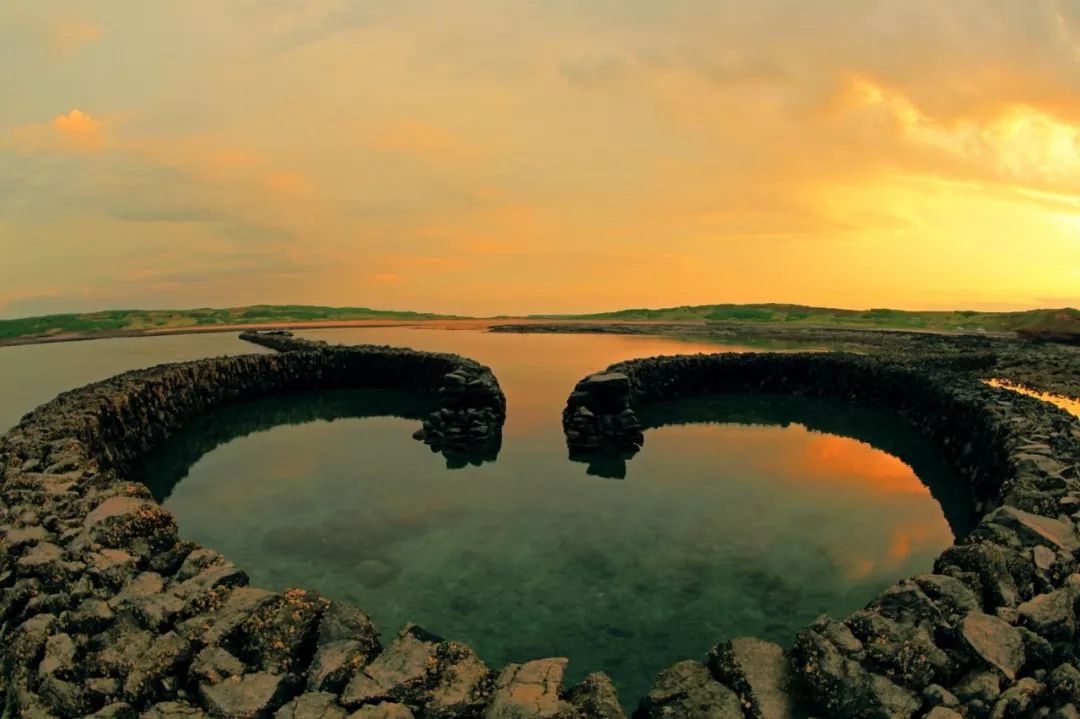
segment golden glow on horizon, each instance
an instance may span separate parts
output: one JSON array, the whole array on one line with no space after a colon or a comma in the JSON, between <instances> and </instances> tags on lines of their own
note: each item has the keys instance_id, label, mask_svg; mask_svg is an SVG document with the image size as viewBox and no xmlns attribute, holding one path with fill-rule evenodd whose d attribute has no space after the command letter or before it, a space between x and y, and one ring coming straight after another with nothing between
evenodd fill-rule
<instances>
[{"instance_id":1,"label":"golden glow on horizon","mask_svg":"<svg viewBox=\"0 0 1080 719\"><path fill-rule=\"evenodd\" d=\"M897 0L855 6L838 0L807 4L793 0L551 3L542 10L522 0L479 0L464 7L428 1L377 5L366 0L317 0L290 8L265 3L205 4L197 22L185 3L71 2L0 7L0 69L19 80L5 88L0 129L0 317L121 306L220 306L275 302L352 305L476 314L566 312L721 302L790 302L847 307L1002 309L1080 305L1080 13L1061 0L1003 5Z\"/></svg>"}]
</instances>

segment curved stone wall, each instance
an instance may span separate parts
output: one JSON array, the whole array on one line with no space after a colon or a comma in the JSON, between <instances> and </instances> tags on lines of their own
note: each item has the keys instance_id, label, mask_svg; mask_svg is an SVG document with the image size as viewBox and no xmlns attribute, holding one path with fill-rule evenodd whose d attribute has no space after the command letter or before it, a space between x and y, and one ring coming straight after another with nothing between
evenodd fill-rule
<instances>
[{"instance_id":1,"label":"curved stone wall","mask_svg":"<svg viewBox=\"0 0 1080 719\"><path fill-rule=\"evenodd\" d=\"M278 339L280 354L212 359L133 372L65 394L36 410L0 440L0 680L5 716L377 718L614 719L623 715L609 679L596 673L571 689L561 686L566 659L541 659L492 671L468 647L409 626L384 643L361 610L300 589L276 593L247 586L246 575L220 554L179 539L175 522L129 474L140 458L196 415L238 400L306 389L349 386L439 388L450 418L430 423L437 430L472 416L460 398L488 396L465 388L487 369L460 358L384 348L311 346ZM1080 703L1080 671L1076 667L1077 553L1080 543L1071 515L1080 509L1080 423L1042 402L980 385L949 369L917 367L838 355L743 355L640 360L615 366L605 379L580 384L567 414L569 427L590 407L598 428L620 426L620 439L633 434L635 405L653 399L721 391L769 391L837 396L897 410L944 447L984 517L976 529L940 557L932 573L898 583L843 621L823 618L800 633L789 650L754 639L732 639L716 646L705 662L684 661L664 671L636 714L641 717L793 717L797 698L821 717L1069 717ZM463 381L443 379L464 366ZM502 402L482 406L498 415Z\"/></svg>"},{"instance_id":2,"label":"curved stone wall","mask_svg":"<svg viewBox=\"0 0 1080 719\"><path fill-rule=\"evenodd\" d=\"M792 717L796 703L829 717L1076 717L1080 703L1076 610L1080 592L1080 574L1076 574L1080 539L1075 526L1080 508L1080 423L1062 411L1040 401L987 387L967 373L981 371L990 359L977 357L894 361L831 353L827 354L728 354L661 357L623 362L582 380L568 399L563 423L571 453L632 453L644 440L636 409L651 401L726 392L778 393L839 398L896 411L937 444L971 494L972 507L982 521L936 560L934 572L896 583L861 610L840 621L825 616L801 632L788 650L754 639L733 639L715 646L705 663L684 662L663 672L639 712L641 717L700 716L693 707L738 695L749 717Z\"/></svg>"},{"instance_id":3,"label":"curved stone wall","mask_svg":"<svg viewBox=\"0 0 1080 719\"><path fill-rule=\"evenodd\" d=\"M387 378L379 381L410 388L431 391L437 394L440 407L429 415L414 436L447 456L449 466L463 466L467 462L477 463L496 459L501 443L501 432L506 413L505 397L490 369L474 361L455 355L408 351L410 360L403 369L381 366L373 368ZM288 331L275 330L264 332L248 331L240 334L241 339L282 352L331 352L342 354L361 352L369 356L380 354L399 355L403 350L389 347L344 347L295 337Z\"/></svg>"},{"instance_id":4,"label":"curved stone wall","mask_svg":"<svg viewBox=\"0 0 1080 719\"><path fill-rule=\"evenodd\" d=\"M28 415L0 440L0 689L5 717L147 717L347 716L410 716L410 706L423 716L467 716L492 698L496 679L470 649L409 626L384 647L367 617L360 610L299 589L277 594L247 586L247 575L217 553L180 539L172 516L153 501L146 487L127 479L141 458L195 416L241 400L303 390L345 387L401 387L437 392L442 407L430 426L440 429L484 415L500 428L506 401L488 369L462 357L377 347L294 347L280 354L239 356L168 365L128 373L61 395ZM529 675L506 683L505 691L514 691Z\"/></svg>"}]
</instances>

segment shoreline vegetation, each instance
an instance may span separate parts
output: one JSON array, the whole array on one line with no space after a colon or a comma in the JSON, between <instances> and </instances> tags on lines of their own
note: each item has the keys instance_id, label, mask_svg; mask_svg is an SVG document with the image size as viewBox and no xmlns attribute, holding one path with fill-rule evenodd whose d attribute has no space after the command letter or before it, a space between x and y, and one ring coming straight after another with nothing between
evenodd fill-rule
<instances>
[{"instance_id":1,"label":"shoreline vegetation","mask_svg":"<svg viewBox=\"0 0 1080 719\"><path fill-rule=\"evenodd\" d=\"M1002 312L960 311L911 311L887 309L851 310L783 304L721 304L652 309L630 309L612 312L575 315L537 315L478 318L432 313L299 305L259 305L221 309L205 308L178 310L114 310L77 314L61 314L0 320L0 346L119 337L127 337L254 329L301 329L308 328L414 326L448 329L492 329L507 331L645 331L662 329L667 333L681 328L716 329L747 328L809 330L874 330L1017 337L1080 343L1080 310L1071 308Z\"/></svg>"}]
</instances>

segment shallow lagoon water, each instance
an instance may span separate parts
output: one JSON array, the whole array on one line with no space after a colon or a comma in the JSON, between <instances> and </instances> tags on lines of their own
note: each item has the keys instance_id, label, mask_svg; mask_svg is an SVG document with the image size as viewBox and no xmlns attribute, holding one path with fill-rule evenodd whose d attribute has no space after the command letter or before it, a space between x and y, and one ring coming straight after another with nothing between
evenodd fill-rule
<instances>
[{"instance_id":1,"label":"shallow lagoon water","mask_svg":"<svg viewBox=\"0 0 1080 719\"><path fill-rule=\"evenodd\" d=\"M749 634L788 644L798 629L822 613L840 616L861 606L892 580L925 571L965 524L940 458L924 439L892 415L838 403L781 397L720 397L655 406L642 416L649 428L643 450L628 462L624 480L589 476L585 465L568 461L559 419L566 396L579 377L621 359L652 354L733 349L643 337L491 334L463 331L364 329L305 332L305 336L344 343L375 342L462 353L491 365L508 396L508 417L498 461L455 470L411 436L427 406L424 396L382 391L340 391L261 400L205 418L158 453L148 465L150 482L189 538L221 551L250 573L254 584L274 589L301 586L355 602L371 614L387 639L407 621L472 645L491 666L545 656L569 656L571 682L596 669L611 673L627 705L645 693L659 670L677 660L702 657L717 640ZM949 520L913 465L949 509Z\"/></svg>"}]
</instances>

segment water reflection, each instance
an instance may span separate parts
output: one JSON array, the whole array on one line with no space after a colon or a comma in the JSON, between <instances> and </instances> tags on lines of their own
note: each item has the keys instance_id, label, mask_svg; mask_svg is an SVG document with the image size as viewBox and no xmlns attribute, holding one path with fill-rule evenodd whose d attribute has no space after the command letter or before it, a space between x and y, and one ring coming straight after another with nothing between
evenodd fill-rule
<instances>
[{"instance_id":1,"label":"water reflection","mask_svg":"<svg viewBox=\"0 0 1080 719\"><path fill-rule=\"evenodd\" d=\"M212 413L195 418L167 443L150 453L138 469L134 479L148 485L157 500L163 502L199 459L220 446L255 433L264 432L280 425L297 425L319 421L381 417L422 420L438 407L438 400L428 393L381 389L348 389L328 391L311 391L264 398L225 407ZM447 448L430 450L444 454L447 468L455 469L496 459L499 447L493 447L481 454L466 454ZM277 461L288 467L297 457L286 454L278 456ZM295 476L303 471L301 467L292 466L287 471Z\"/></svg>"},{"instance_id":2,"label":"water reflection","mask_svg":"<svg viewBox=\"0 0 1080 719\"><path fill-rule=\"evenodd\" d=\"M646 431L675 426L687 428L697 425L739 425L743 427L788 427L794 424L810 431L801 441L790 441L767 452L755 451L757 470L803 477L807 482L854 481L884 493L928 491L940 504L954 536L963 536L974 526L975 516L968 490L956 478L936 448L901 419L890 413L825 399L808 400L791 396L730 394L648 403L639 408L638 417ZM572 451L569 459L587 464L589 475L623 480L627 475L628 463L641 449L632 448L624 450L592 452ZM769 433L742 431L717 437L705 432L701 439L709 444L708 452L724 463L747 454L747 444L768 442Z\"/></svg>"},{"instance_id":3,"label":"water reflection","mask_svg":"<svg viewBox=\"0 0 1080 719\"><path fill-rule=\"evenodd\" d=\"M387 636L411 620L438 634L471 644L492 667L547 656L570 656L568 683L592 671L608 670L628 704L646 692L660 669L684 658L700 658L720 639L749 634L788 644L797 630L820 614L847 615L897 578L926 571L953 536L940 507L910 468L851 438L809 430L794 421L823 410L794 411L785 419L735 416L757 424L699 422L650 428L648 448L632 460L628 482L586 480L581 465L567 461L559 415L572 386L589 371L631 357L719 349L658 338L490 334L467 331L394 330L327 330L307 335L336 342L375 342L466 354L492 367L508 397L508 420L498 461L447 472L424 445L410 437L426 407L391 407L383 417L352 409L297 413L296 397L282 398L281 416L271 403L250 403L207 419L203 440L183 450L176 469L157 473L168 487L165 505L177 518L184 537L222 552L250 574L253 585L275 590L301 586L361 605ZM915 434L911 428L856 407L836 407L851 426ZM255 431L290 415L295 422ZM886 440L860 432L876 445L888 448ZM912 454L894 451L915 467Z\"/></svg>"},{"instance_id":4,"label":"water reflection","mask_svg":"<svg viewBox=\"0 0 1080 719\"><path fill-rule=\"evenodd\" d=\"M990 379L985 383L993 387L1005 389L1021 394L1039 399L1054 405L1080 419L1080 400L1061 395L1034 390L1006 380Z\"/></svg>"}]
</instances>

